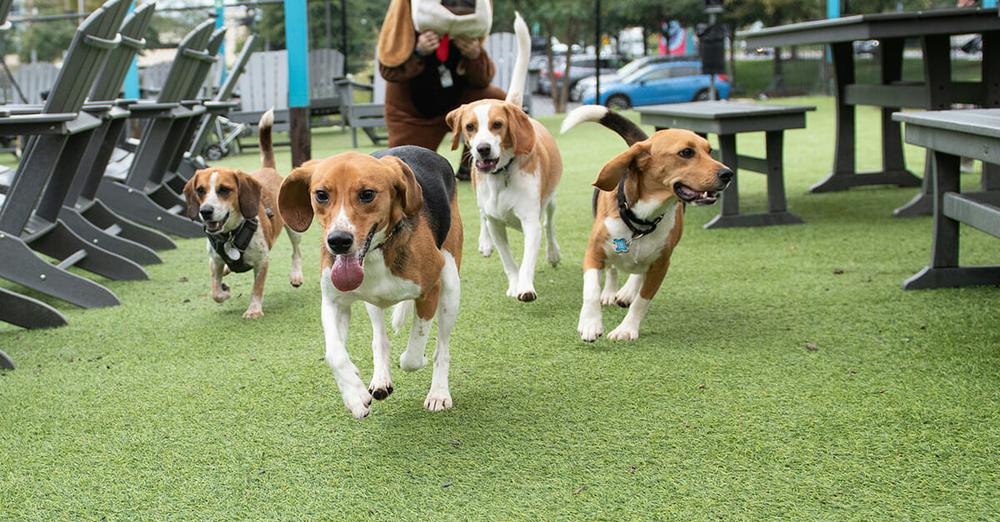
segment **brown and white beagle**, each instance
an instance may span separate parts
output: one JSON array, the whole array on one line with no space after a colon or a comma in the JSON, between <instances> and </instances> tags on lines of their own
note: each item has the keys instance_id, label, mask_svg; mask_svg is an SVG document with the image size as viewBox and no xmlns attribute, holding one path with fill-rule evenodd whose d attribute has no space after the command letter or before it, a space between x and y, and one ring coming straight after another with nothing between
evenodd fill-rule
<instances>
[{"instance_id":1,"label":"brown and white beagle","mask_svg":"<svg viewBox=\"0 0 1000 522\"><path fill-rule=\"evenodd\" d=\"M446 159L427 149L409 146L383 150L371 156L349 151L323 160L313 160L294 170L284 181L279 196L279 210L290 228L304 233L315 218L322 227L322 314L327 360L347 408L357 420L369 415L372 399L386 399L393 391L389 362L390 350L383 309L394 306L393 325L398 332L414 307L415 315L406 350L400 357L400 368L410 372L426 365L424 353L434 315L439 321L431 387L423 406L430 412L452 408L448 377L450 359L449 340L458 312L460 293L459 269L461 261L463 233L458 206L454 172ZM374 372L369 386L364 386L356 366L351 362L346 347L351 310L354 301L364 301L373 329Z\"/></svg>"},{"instance_id":2,"label":"brown and white beagle","mask_svg":"<svg viewBox=\"0 0 1000 522\"><path fill-rule=\"evenodd\" d=\"M262 168L251 175L237 169L219 168L208 168L197 171L182 189L187 202L187 215L192 219L201 219L209 242L208 248L212 298L220 304L230 297L229 287L223 281L223 276L231 272L241 273L253 269L255 278L250 303L243 317L249 319L263 317L262 298L269 262L269 254L285 223L277 212L276 203L282 180L275 167L271 134L273 112L269 111L262 116L259 125L259 134ZM293 249L290 279L292 286L299 287L303 282L300 245L301 235L289 229L288 233Z\"/></svg>"},{"instance_id":3,"label":"brown and white beagle","mask_svg":"<svg viewBox=\"0 0 1000 522\"><path fill-rule=\"evenodd\" d=\"M619 133L631 147L604 165L595 183L595 218L584 259L583 305L579 316L578 331L584 341L593 342L604 333L600 305L616 304L629 309L621 324L607 335L610 340L633 340L638 338L640 325L668 270L671 254L681 238L685 205L712 205L734 177L733 171L711 157L711 146L706 139L690 131L677 129L660 131L649 137L633 122L601 106L583 106L568 114L562 128L563 132L584 121L598 122ZM617 272L630 273L624 287L617 289ZM599 284L602 270L605 276L603 292Z\"/></svg>"},{"instance_id":4,"label":"brown and white beagle","mask_svg":"<svg viewBox=\"0 0 1000 522\"><path fill-rule=\"evenodd\" d=\"M479 251L485 256L491 256L493 245L497 247L508 281L507 295L523 301L535 301L534 274L544 226L548 261L554 266L560 261L560 253L554 231L555 190L563 171L562 160L554 139L544 126L527 115L521 106L530 50L530 34L521 16L517 13L514 26L518 39L518 54L514 73L506 101L487 99L464 105L448 114L446 120L453 133L452 151L463 141L467 144L475 161L473 180L480 213ZM520 267L512 255L507 236L507 226L523 231L524 237L524 252Z\"/></svg>"}]
</instances>

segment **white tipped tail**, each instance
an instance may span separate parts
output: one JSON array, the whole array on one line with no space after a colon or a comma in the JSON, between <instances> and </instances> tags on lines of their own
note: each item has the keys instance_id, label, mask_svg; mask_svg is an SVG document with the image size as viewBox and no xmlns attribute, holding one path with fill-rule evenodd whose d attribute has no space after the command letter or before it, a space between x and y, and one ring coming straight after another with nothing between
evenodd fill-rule
<instances>
[{"instance_id":1,"label":"white tipped tail","mask_svg":"<svg viewBox=\"0 0 1000 522\"><path fill-rule=\"evenodd\" d=\"M275 168L276 166L273 149L272 130L274 118L274 111L273 108L263 114L258 125L258 131L261 159L262 167L267 168Z\"/></svg>"},{"instance_id":2,"label":"white tipped tail","mask_svg":"<svg viewBox=\"0 0 1000 522\"><path fill-rule=\"evenodd\" d=\"M523 106L524 91L526 84L531 48L531 41L530 32L524 20L519 12L515 12L514 28L518 43L517 56L515 64L507 94L506 101L519 107Z\"/></svg>"},{"instance_id":3,"label":"white tipped tail","mask_svg":"<svg viewBox=\"0 0 1000 522\"><path fill-rule=\"evenodd\" d=\"M407 321L412 314L415 307L414 301L408 300L396 304L393 308L391 322L392 328L395 334L399 334L405 326Z\"/></svg>"},{"instance_id":4,"label":"white tipped tail","mask_svg":"<svg viewBox=\"0 0 1000 522\"><path fill-rule=\"evenodd\" d=\"M565 118L561 127L561 133L565 133L577 125L584 122L600 122L609 112L609 108L599 105L583 105L571 111Z\"/></svg>"}]
</instances>

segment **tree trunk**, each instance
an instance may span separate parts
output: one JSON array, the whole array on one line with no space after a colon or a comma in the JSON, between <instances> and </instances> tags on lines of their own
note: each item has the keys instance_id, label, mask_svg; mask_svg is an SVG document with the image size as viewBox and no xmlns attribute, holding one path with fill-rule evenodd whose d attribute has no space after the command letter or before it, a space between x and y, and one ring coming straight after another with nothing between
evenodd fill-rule
<instances>
[{"instance_id":1,"label":"tree trunk","mask_svg":"<svg viewBox=\"0 0 1000 522\"><path fill-rule=\"evenodd\" d=\"M771 83L767 90L768 92L777 94L783 91L785 87L783 76L783 63L781 55L781 47L774 47L773 66L773 75Z\"/></svg>"},{"instance_id":2,"label":"tree trunk","mask_svg":"<svg viewBox=\"0 0 1000 522\"><path fill-rule=\"evenodd\" d=\"M731 86L736 86L736 31L734 25L730 25L729 28L729 69L728 74Z\"/></svg>"},{"instance_id":3,"label":"tree trunk","mask_svg":"<svg viewBox=\"0 0 1000 522\"><path fill-rule=\"evenodd\" d=\"M643 25L641 29L642 33L642 38L643 56L648 56L648 35L647 28Z\"/></svg>"}]
</instances>

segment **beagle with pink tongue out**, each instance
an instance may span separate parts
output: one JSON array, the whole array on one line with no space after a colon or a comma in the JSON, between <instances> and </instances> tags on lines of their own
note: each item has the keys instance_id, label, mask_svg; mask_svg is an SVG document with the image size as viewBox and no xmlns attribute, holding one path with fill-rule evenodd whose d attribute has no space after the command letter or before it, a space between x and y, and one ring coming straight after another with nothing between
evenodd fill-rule
<instances>
[{"instance_id":1,"label":"beagle with pink tongue out","mask_svg":"<svg viewBox=\"0 0 1000 522\"><path fill-rule=\"evenodd\" d=\"M347 409L357 420L369 415L372 399L385 400L393 391L390 369L390 346L385 324L384 309L395 306L392 326L398 331L412 311L416 311L406 349L400 357L400 368L410 372L426 365L425 348L435 314L439 325L430 390L423 405L429 412L452 408L448 377L450 358L449 336L457 318L460 293L459 273L463 236L455 186L455 174L447 160L427 149L407 146L388 149L370 156L350 151L322 160L310 161L292 172L280 187L279 210L289 227L303 233L315 219L323 226L322 271L322 317L327 359ZM356 366L350 361L346 345L352 304L362 300L372 323L374 372L369 385L364 386Z\"/></svg>"}]
</instances>

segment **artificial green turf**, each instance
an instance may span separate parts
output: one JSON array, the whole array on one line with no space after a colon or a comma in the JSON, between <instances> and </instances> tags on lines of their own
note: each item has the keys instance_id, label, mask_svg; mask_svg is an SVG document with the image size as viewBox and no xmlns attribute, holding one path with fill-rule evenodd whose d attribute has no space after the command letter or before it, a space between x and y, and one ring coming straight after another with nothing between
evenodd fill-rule
<instances>
[{"instance_id":1,"label":"artificial green turf","mask_svg":"<svg viewBox=\"0 0 1000 522\"><path fill-rule=\"evenodd\" d=\"M871 188L818 196L805 191L829 169L833 146L832 100L810 98L821 110L808 116L808 129L787 133L786 163L790 208L808 221L806 225L709 231L700 229L718 207L688 209L686 232L637 342L582 344L575 331L581 291L580 263L590 221L590 182L602 164L625 147L619 138L593 124L558 138L567 167L558 195L557 226L564 264L539 267L536 284L540 300L525 305L503 296L506 283L498 260L476 254L477 214L469 185L459 186L466 231L462 308L452 342L452 410L434 415L421 410L431 370L392 373L396 392L359 423L347 414L323 357L316 229L306 236L307 285L297 290L287 284L290 244L283 238L273 255L262 320L247 322L240 317L248 302L250 275L230 276L234 298L220 306L210 300L203 240L181 240L142 284L106 282L123 300L122 307L83 311L62 305L72 325L58 330L28 332L0 325L0 346L18 360L19 370L0 373L0 518L13 520L90 519L595 519L987 519L1000 517L1000 288L903 292L899 284L929 260L931 219L894 220L889 211L910 199L915 189ZM368 319L357 305L349 342L353 359L367 380L372 368ZM1000 262L1000 242L963 227L962 256L966 263ZM878 111L861 107L861 164L878 165ZM747 173L739 177L744 203L761 208L765 194L761 177ZM314 156L345 150L346 134L317 132ZM258 159L252 154L222 162L252 170ZM740 139L745 152L761 152L761 138ZM922 169L923 152L907 148L912 169ZM625 311L605 311L605 328L610 331ZM393 336L393 358L400 354L405 338Z\"/></svg>"}]
</instances>

